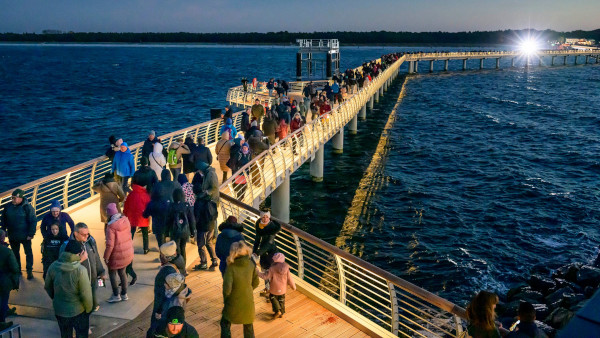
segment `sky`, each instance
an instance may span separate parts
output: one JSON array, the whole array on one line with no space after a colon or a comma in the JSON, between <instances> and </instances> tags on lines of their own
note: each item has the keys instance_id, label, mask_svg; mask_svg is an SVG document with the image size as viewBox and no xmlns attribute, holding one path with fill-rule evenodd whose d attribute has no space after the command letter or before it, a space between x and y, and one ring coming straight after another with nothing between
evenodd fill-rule
<instances>
[{"instance_id":1,"label":"sky","mask_svg":"<svg viewBox=\"0 0 600 338\"><path fill-rule=\"evenodd\" d=\"M447 31L451 32L462 31L517 29L529 28L562 31L599 29L600 23L597 19L600 12L600 0L414 0L342 0L214 0L210 1L202 0L0 0L0 32L12 32L17 33L32 32L39 33L46 29L81 32L263 32L278 31L301 32L328 31Z\"/></svg>"}]
</instances>

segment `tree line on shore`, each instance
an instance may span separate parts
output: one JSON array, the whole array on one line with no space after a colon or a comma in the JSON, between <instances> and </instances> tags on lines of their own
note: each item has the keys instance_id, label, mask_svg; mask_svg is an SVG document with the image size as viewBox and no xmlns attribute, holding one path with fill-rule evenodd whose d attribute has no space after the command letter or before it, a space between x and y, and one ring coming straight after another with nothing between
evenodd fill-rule
<instances>
[{"instance_id":1,"label":"tree line on shore","mask_svg":"<svg viewBox=\"0 0 600 338\"><path fill-rule=\"evenodd\" d=\"M297 39L337 39L346 44L359 44L363 45L374 44L516 44L521 36L538 36L545 40L559 40L563 38L582 38L600 40L600 29L590 31L579 30L568 32L559 32L551 30L512 30L490 31L448 32L395 32L387 31L353 32L346 31L326 32L299 33L285 31L262 33L253 32L249 33L196 33L182 32L174 33L88 32L73 32L63 33L54 31L50 34L22 33L0 33L0 42L46 42L69 43L230 43L265 44L295 44Z\"/></svg>"}]
</instances>

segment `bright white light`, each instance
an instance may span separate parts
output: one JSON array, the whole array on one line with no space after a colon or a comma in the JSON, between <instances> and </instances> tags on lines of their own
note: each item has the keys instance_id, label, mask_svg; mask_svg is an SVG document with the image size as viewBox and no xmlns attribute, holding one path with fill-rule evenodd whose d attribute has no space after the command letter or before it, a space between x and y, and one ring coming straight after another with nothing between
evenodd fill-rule
<instances>
[{"instance_id":1,"label":"bright white light","mask_svg":"<svg viewBox=\"0 0 600 338\"><path fill-rule=\"evenodd\" d=\"M521 41L519 45L519 50L520 50L522 54L524 54L528 56L536 54L539 49L539 44L536 40L531 38L527 38L527 39Z\"/></svg>"}]
</instances>

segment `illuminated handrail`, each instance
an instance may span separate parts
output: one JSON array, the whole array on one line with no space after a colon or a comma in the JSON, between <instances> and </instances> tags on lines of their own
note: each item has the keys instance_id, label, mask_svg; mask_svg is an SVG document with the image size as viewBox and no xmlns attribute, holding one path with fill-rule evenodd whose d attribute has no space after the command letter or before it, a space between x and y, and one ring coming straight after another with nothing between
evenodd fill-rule
<instances>
[{"instance_id":1,"label":"illuminated handrail","mask_svg":"<svg viewBox=\"0 0 600 338\"><path fill-rule=\"evenodd\" d=\"M464 333L462 319L466 318L465 309L396 276L286 223L278 221L283 228L276 238L277 249L284 254L292 272L300 283L304 282L311 287L302 288L304 293L310 293L328 303L339 303L353 318L360 317L365 321L374 324L389 335L416 337L462 337ZM222 217L235 216L244 226L244 237L249 244L253 244L255 237L255 222L260 218L259 211L221 192L220 208Z\"/></svg>"},{"instance_id":2,"label":"illuminated handrail","mask_svg":"<svg viewBox=\"0 0 600 338\"><path fill-rule=\"evenodd\" d=\"M407 56L406 61L412 61L431 58L442 58L446 57L453 58L489 58L517 56L523 55L521 51L488 51L484 52L443 52L421 53L408 53L404 55ZM560 56L583 55L600 54L600 50L591 50L593 49L581 50L540 50L535 52L536 55L541 56L551 55L552 56Z\"/></svg>"}]
</instances>

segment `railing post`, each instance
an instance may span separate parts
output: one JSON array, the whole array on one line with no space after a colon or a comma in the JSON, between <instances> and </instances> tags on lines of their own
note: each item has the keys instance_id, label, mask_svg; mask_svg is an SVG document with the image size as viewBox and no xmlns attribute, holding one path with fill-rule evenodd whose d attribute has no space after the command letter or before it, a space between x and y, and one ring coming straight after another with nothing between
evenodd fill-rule
<instances>
[{"instance_id":1,"label":"railing post","mask_svg":"<svg viewBox=\"0 0 600 338\"><path fill-rule=\"evenodd\" d=\"M462 337L463 335L463 331L462 320L458 315L454 315L454 317L456 325L456 336L458 337Z\"/></svg>"},{"instance_id":2,"label":"railing post","mask_svg":"<svg viewBox=\"0 0 600 338\"><path fill-rule=\"evenodd\" d=\"M391 329L392 333L396 336L398 335L399 317L397 297L397 293L396 293L394 284L388 282L389 291L390 295L391 307Z\"/></svg>"},{"instance_id":3,"label":"railing post","mask_svg":"<svg viewBox=\"0 0 600 338\"><path fill-rule=\"evenodd\" d=\"M94 194L93 187L95 179L95 174L98 162L97 160L93 165L92 168L91 172L89 188L90 190L90 196L93 196Z\"/></svg>"},{"instance_id":4,"label":"railing post","mask_svg":"<svg viewBox=\"0 0 600 338\"><path fill-rule=\"evenodd\" d=\"M35 186L33 191L31 204L35 211L36 210L37 210L36 206L37 200L37 193L39 188L39 184ZM37 213L36 214L37 216Z\"/></svg>"},{"instance_id":5,"label":"railing post","mask_svg":"<svg viewBox=\"0 0 600 338\"><path fill-rule=\"evenodd\" d=\"M71 172L70 172L66 174L63 189L63 203L64 207L62 208L67 208L68 206L68 191L69 183Z\"/></svg>"},{"instance_id":6,"label":"railing post","mask_svg":"<svg viewBox=\"0 0 600 338\"><path fill-rule=\"evenodd\" d=\"M293 234L297 252L297 256L298 262L297 261L298 267L298 276L302 281L304 278L304 261L301 243L299 237L295 234Z\"/></svg>"},{"instance_id":7,"label":"railing post","mask_svg":"<svg viewBox=\"0 0 600 338\"><path fill-rule=\"evenodd\" d=\"M340 292L339 299L342 304L346 305L346 286L345 275L341 257L338 257L340 256L334 254L335 256L337 267L338 267L339 281Z\"/></svg>"}]
</instances>

